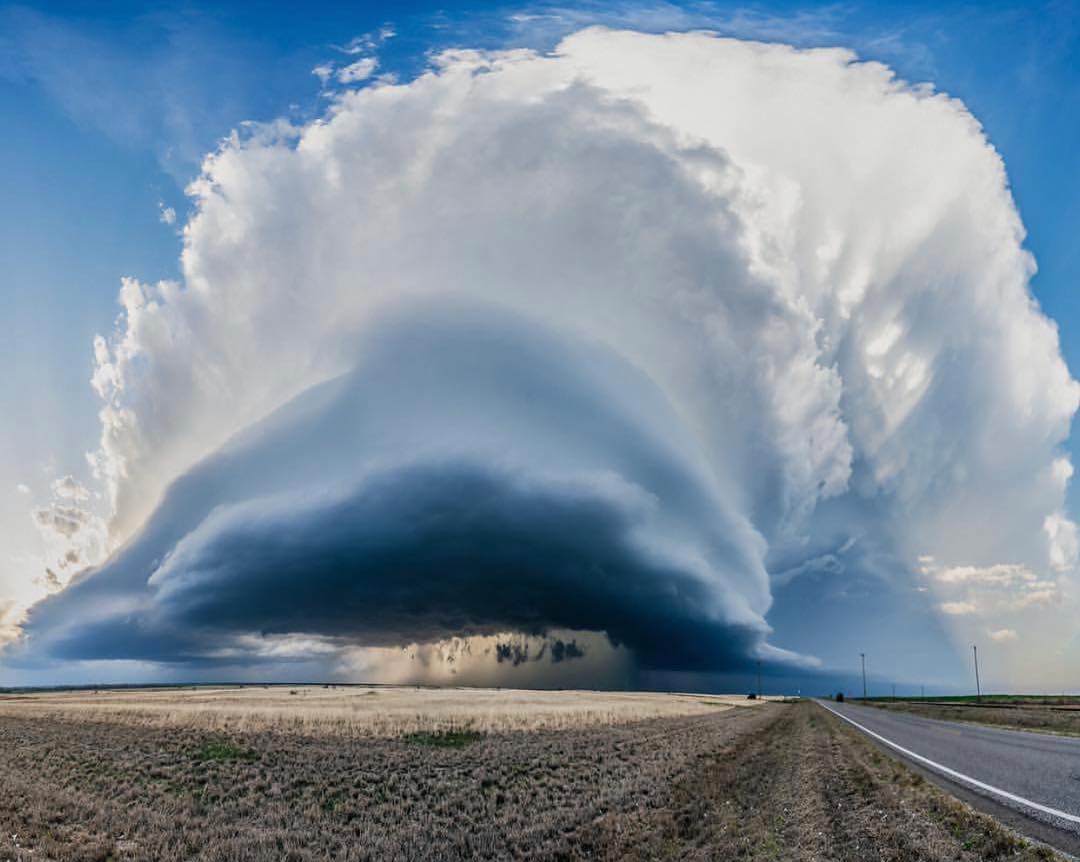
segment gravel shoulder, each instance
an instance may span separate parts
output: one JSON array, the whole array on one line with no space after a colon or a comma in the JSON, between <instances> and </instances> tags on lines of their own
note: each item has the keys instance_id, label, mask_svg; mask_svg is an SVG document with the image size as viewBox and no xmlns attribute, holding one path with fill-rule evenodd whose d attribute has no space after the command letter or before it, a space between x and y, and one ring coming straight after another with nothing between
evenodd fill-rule
<instances>
[{"instance_id":1,"label":"gravel shoulder","mask_svg":"<svg viewBox=\"0 0 1080 862\"><path fill-rule=\"evenodd\" d=\"M376 739L272 733L207 734L199 729L144 727L98 721L0 715L0 858L16 860L181 860L555 859L1026 860L1057 858L954 799L872 745L812 702L801 702L604 727L463 736L442 740L428 736Z\"/></svg>"}]
</instances>

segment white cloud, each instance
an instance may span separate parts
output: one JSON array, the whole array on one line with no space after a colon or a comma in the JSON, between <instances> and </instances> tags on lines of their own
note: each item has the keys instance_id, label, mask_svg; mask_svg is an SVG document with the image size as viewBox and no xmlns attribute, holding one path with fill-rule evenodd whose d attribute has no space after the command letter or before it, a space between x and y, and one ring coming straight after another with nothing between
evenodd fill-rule
<instances>
[{"instance_id":1,"label":"white cloud","mask_svg":"<svg viewBox=\"0 0 1080 862\"><path fill-rule=\"evenodd\" d=\"M1049 544L1049 560L1052 567L1058 571L1065 571L1075 567L1080 549L1080 539L1076 523L1068 519L1059 511L1045 517L1043 525Z\"/></svg>"},{"instance_id":2,"label":"white cloud","mask_svg":"<svg viewBox=\"0 0 1080 862\"><path fill-rule=\"evenodd\" d=\"M807 559L795 566L778 572L770 573L770 582L774 588L785 586L798 577L809 574L824 574L834 577L844 574L846 567L843 557L856 546L857 542L856 537L848 537L842 544L833 551Z\"/></svg>"},{"instance_id":3,"label":"white cloud","mask_svg":"<svg viewBox=\"0 0 1080 862\"><path fill-rule=\"evenodd\" d=\"M16 488L17 492L24 495L27 495L31 493L31 489L27 485L23 483L17 483Z\"/></svg>"},{"instance_id":4,"label":"white cloud","mask_svg":"<svg viewBox=\"0 0 1080 862\"><path fill-rule=\"evenodd\" d=\"M341 94L326 117L301 129L284 126L230 141L210 157L190 190L195 212L185 231L181 282L123 283L120 328L95 342L94 387L104 399L101 444L91 463L110 491L112 542L124 541L144 521L169 482L295 394L352 367L360 334L387 309L412 299L490 302L612 351L648 375L692 432L691 450L731 507L752 523L765 550L791 558L790 571L831 551L856 521L862 553L939 560L934 590L998 590L1001 605L1048 615L1064 593L1042 573L1076 560L1076 530L1062 513L1071 464L1061 453L1079 393L1061 357L1056 329L1032 301L1028 283L1034 268L1000 159L962 104L840 50L803 51L694 33L659 36L591 29L568 38L551 54L452 51L410 84L361 88ZM1023 630L1025 646L1070 631L1076 615L1063 614ZM934 595L945 615L976 615L984 597Z\"/></svg>"},{"instance_id":5,"label":"white cloud","mask_svg":"<svg viewBox=\"0 0 1080 862\"><path fill-rule=\"evenodd\" d=\"M106 555L108 546L108 530L106 520L88 508L83 501L76 498L67 498L57 495L49 505L33 509L31 514L39 534L43 551L41 558L31 570L34 578L45 584L50 592L64 586L76 572L102 561Z\"/></svg>"},{"instance_id":6,"label":"white cloud","mask_svg":"<svg viewBox=\"0 0 1080 862\"><path fill-rule=\"evenodd\" d=\"M84 502L90 498L90 491L72 476L68 475L54 481L51 486L52 491L55 496L60 499L69 501Z\"/></svg>"},{"instance_id":7,"label":"white cloud","mask_svg":"<svg viewBox=\"0 0 1080 862\"><path fill-rule=\"evenodd\" d=\"M1074 473L1074 468L1071 462L1068 458L1056 458L1051 465L1051 470L1054 477L1064 490L1066 488Z\"/></svg>"},{"instance_id":8,"label":"white cloud","mask_svg":"<svg viewBox=\"0 0 1080 862\"><path fill-rule=\"evenodd\" d=\"M1032 590L1017 596L1012 605L1017 609L1033 608L1049 608L1061 603L1062 595L1056 583L1052 581L1039 581Z\"/></svg>"},{"instance_id":9,"label":"white cloud","mask_svg":"<svg viewBox=\"0 0 1080 862\"><path fill-rule=\"evenodd\" d=\"M939 567L933 564L932 558L923 557L922 572L929 575L942 584L967 584L1005 586L1027 586L1038 580L1037 576L1023 565L1017 564L997 564L984 567L968 566Z\"/></svg>"},{"instance_id":10,"label":"white cloud","mask_svg":"<svg viewBox=\"0 0 1080 862\"><path fill-rule=\"evenodd\" d=\"M47 528L69 538L80 532L86 523L86 513L78 507L55 505L34 510L34 517L39 526Z\"/></svg>"},{"instance_id":11,"label":"white cloud","mask_svg":"<svg viewBox=\"0 0 1080 862\"><path fill-rule=\"evenodd\" d=\"M12 555L9 570L18 574L4 585L3 600L12 600L7 628L0 618L0 645L10 638L12 620L21 619L27 608L46 594L58 591L64 587L75 573L104 559L108 546L108 528L106 519L93 509L91 491L71 474L53 480L50 484L51 498L47 505L35 506L30 512L31 519L37 530L40 552L36 555ZM30 494L29 486L21 484L16 487L21 494Z\"/></svg>"},{"instance_id":12,"label":"white cloud","mask_svg":"<svg viewBox=\"0 0 1080 862\"><path fill-rule=\"evenodd\" d=\"M340 67L335 62L324 62L317 65L312 69L312 74L318 77L324 87L333 79L344 85L357 83L371 79L379 64L378 59L373 55L383 43L397 35L392 24L386 24L377 31L364 34L353 39L346 45L336 47L341 53L354 57L361 55L368 55ZM381 83L396 83L396 77L392 74L386 74L377 79Z\"/></svg>"},{"instance_id":13,"label":"white cloud","mask_svg":"<svg viewBox=\"0 0 1080 862\"><path fill-rule=\"evenodd\" d=\"M936 596L951 599L942 603L940 607L948 614L959 615L961 611L944 609L964 607L963 613L998 616L1031 608L1048 608L1059 604L1064 596L1056 579L1041 577L1022 564L996 564L982 567L969 565L947 567L936 564L932 557L924 556L920 559L922 574L934 584Z\"/></svg>"},{"instance_id":14,"label":"white cloud","mask_svg":"<svg viewBox=\"0 0 1080 862\"><path fill-rule=\"evenodd\" d=\"M23 612L16 602L8 600L9 601L0 601L0 645L12 640L19 636Z\"/></svg>"},{"instance_id":15,"label":"white cloud","mask_svg":"<svg viewBox=\"0 0 1080 862\"><path fill-rule=\"evenodd\" d=\"M176 222L176 212L174 208L167 206L162 202L159 202L159 219L163 224L172 225Z\"/></svg>"},{"instance_id":16,"label":"white cloud","mask_svg":"<svg viewBox=\"0 0 1080 862\"><path fill-rule=\"evenodd\" d=\"M377 59L372 57L367 57L350 64L340 69L337 73L337 78L340 83L347 84L360 82L369 78L373 73L377 67L378 63Z\"/></svg>"},{"instance_id":17,"label":"white cloud","mask_svg":"<svg viewBox=\"0 0 1080 862\"><path fill-rule=\"evenodd\" d=\"M341 52L350 55L357 55L371 52L388 40L397 35L396 28L390 23L383 25L379 30L361 35L354 38L346 45L338 48Z\"/></svg>"},{"instance_id":18,"label":"white cloud","mask_svg":"<svg viewBox=\"0 0 1080 862\"><path fill-rule=\"evenodd\" d=\"M1004 628L989 632L989 637L996 642L1007 642L1016 641L1018 638L1017 632L1012 629Z\"/></svg>"}]
</instances>

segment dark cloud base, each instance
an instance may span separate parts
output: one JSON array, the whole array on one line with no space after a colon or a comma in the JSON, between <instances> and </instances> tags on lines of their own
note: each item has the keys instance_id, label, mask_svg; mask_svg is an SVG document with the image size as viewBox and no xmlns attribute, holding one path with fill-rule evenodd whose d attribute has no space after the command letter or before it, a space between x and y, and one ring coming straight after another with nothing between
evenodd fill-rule
<instances>
[{"instance_id":1,"label":"dark cloud base","mask_svg":"<svg viewBox=\"0 0 1080 862\"><path fill-rule=\"evenodd\" d=\"M52 655L69 659L143 657L158 660L171 656L188 660L235 633L256 632L265 635L300 633L336 639L362 646L402 646L458 636L491 635L509 630L538 635L553 629L605 631L613 643L629 646L643 667L701 669L737 665L760 636L760 630L732 626L702 613L711 603L706 587L691 574L643 555L631 539L637 513L620 502L574 484L540 483L467 463L412 466L375 476L344 498L315 502L299 512L293 502L279 511L241 511L212 521L194 551L181 544L154 577L158 592L152 608L84 627L54 645ZM573 655L576 646L563 644L562 657Z\"/></svg>"},{"instance_id":2,"label":"dark cloud base","mask_svg":"<svg viewBox=\"0 0 1080 862\"><path fill-rule=\"evenodd\" d=\"M742 667L760 653L768 629L759 612L768 589L752 530L716 497L691 456L677 417L647 379L614 355L500 311L473 308L445 313L413 312L383 326L358 359L357 371L314 389L287 405L176 482L140 535L110 561L35 608L27 624L21 659L74 661L125 659L199 665L262 659L250 641L294 634L339 647L396 647L512 632L541 637L554 631L603 633L645 669L710 670ZM575 658L576 644L562 641L558 659Z\"/></svg>"}]
</instances>

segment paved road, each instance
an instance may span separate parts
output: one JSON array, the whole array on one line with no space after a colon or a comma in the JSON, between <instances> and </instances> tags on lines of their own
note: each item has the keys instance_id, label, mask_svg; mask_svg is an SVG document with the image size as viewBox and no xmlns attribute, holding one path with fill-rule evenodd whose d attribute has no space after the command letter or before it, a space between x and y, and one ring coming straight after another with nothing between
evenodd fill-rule
<instances>
[{"instance_id":1,"label":"paved road","mask_svg":"<svg viewBox=\"0 0 1080 862\"><path fill-rule=\"evenodd\" d=\"M928 719L872 707L819 701L821 705L878 736L878 740L907 750L904 754L923 766L996 801L1055 826L1074 832L1080 831L1080 739Z\"/></svg>"}]
</instances>

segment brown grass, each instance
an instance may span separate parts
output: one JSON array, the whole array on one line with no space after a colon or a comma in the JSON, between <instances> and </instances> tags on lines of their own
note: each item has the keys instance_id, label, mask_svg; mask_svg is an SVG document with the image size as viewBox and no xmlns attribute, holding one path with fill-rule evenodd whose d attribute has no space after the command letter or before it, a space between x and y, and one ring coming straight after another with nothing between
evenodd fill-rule
<instances>
[{"instance_id":1,"label":"brown grass","mask_svg":"<svg viewBox=\"0 0 1080 862\"><path fill-rule=\"evenodd\" d=\"M221 734L190 724L166 726L0 715L0 859L31 860L281 860L414 860L530 857L546 859L574 858L576 830L613 811L642 810L665 804L667 789L708 751L771 721L773 708L709 710L705 714L599 727L483 735L452 745L431 744L431 739L296 734L267 730Z\"/></svg>"},{"instance_id":2,"label":"brown grass","mask_svg":"<svg viewBox=\"0 0 1080 862\"><path fill-rule=\"evenodd\" d=\"M1080 710L1056 708L1053 704L1034 703L987 705L976 705L942 702L882 702L868 701L867 704L884 709L909 713L923 717L1066 735L1080 735Z\"/></svg>"},{"instance_id":3,"label":"brown grass","mask_svg":"<svg viewBox=\"0 0 1080 862\"><path fill-rule=\"evenodd\" d=\"M592 725L612 725L657 718L704 714L732 706L752 706L761 702L734 696L687 695L643 692L551 691L496 689L341 686L238 686L53 692L0 696L0 715L120 722L133 726L191 728L216 732L294 731L345 736L373 736L394 737L414 733L469 729L483 733L561 729Z\"/></svg>"},{"instance_id":4,"label":"brown grass","mask_svg":"<svg viewBox=\"0 0 1080 862\"><path fill-rule=\"evenodd\" d=\"M399 738L282 732L275 729L222 733L191 723L138 725L122 721L82 720L35 715L0 715L0 859L105 862L109 860L248 860L313 860L599 859L970 860L1032 860L1052 857L927 784L810 702L750 709L708 709L706 713L612 725L509 733L420 733Z\"/></svg>"},{"instance_id":5,"label":"brown grass","mask_svg":"<svg viewBox=\"0 0 1080 862\"><path fill-rule=\"evenodd\" d=\"M714 750L693 774L675 784L668 807L646 813L612 814L587 828L588 845L597 857L612 860L680 859L831 860L908 862L942 860L1044 860L1061 858L1044 846L1036 846L930 784L896 760L882 754L855 731L809 701L786 709L777 720L735 747Z\"/></svg>"}]
</instances>

